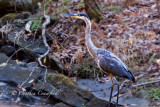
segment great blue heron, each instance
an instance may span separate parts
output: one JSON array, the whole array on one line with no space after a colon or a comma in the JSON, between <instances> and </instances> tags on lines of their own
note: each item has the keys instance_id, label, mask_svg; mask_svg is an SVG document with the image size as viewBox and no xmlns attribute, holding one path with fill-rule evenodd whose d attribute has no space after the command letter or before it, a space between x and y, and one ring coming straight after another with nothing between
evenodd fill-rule
<instances>
[{"instance_id":1,"label":"great blue heron","mask_svg":"<svg viewBox=\"0 0 160 107\"><path fill-rule=\"evenodd\" d=\"M91 30L91 23L89 18L87 14L83 13L80 13L76 14L68 14L69 16L84 20L86 24L85 35L86 45L88 50L90 54L94 59L97 63L98 67L105 73L108 73L110 75L111 81L111 91L110 95L109 102L111 102L112 94L112 93L114 86L112 78L114 77L114 81L115 80L117 85L118 85L117 102L116 106L117 105L118 107L118 102L119 88L119 84L117 80L116 80L114 76L118 76L126 78L134 82L135 82L135 79L131 72L130 72L128 68L117 56L110 52L104 49L98 48L94 45L91 39L91 34L90 36Z\"/></svg>"}]
</instances>

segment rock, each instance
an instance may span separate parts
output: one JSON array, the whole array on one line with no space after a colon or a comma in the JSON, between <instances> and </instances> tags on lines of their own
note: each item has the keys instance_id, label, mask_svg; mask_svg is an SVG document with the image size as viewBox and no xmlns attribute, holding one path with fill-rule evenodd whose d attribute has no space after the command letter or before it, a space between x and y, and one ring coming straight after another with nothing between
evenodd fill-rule
<instances>
[{"instance_id":1,"label":"rock","mask_svg":"<svg viewBox=\"0 0 160 107\"><path fill-rule=\"evenodd\" d=\"M16 45L20 47L25 48L25 50L26 54L27 54L32 57L36 59L40 53L43 54L44 54L47 50L44 45L43 43L39 43L40 41L39 40L36 42L29 40L25 41L24 38L25 37L20 37L18 41L16 38L16 34L14 32L9 34L8 35L8 39L11 43L15 43Z\"/></svg>"},{"instance_id":2,"label":"rock","mask_svg":"<svg viewBox=\"0 0 160 107\"><path fill-rule=\"evenodd\" d=\"M24 48L25 51L24 51L26 55L30 57L30 59L36 61L39 56L40 55L44 54L47 50L43 43L44 42L39 42L42 40L38 40L34 41L30 40L25 41L24 38L25 37L20 37L18 41L16 38L16 34L14 32L9 34L8 35L8 41L14 44L14 43L18 46ZM47 56L46 59L46 61L44 63L45 65L50 66L53 70L57 70L61 72L63 72L61 71L65 72L65 69L63 65L60 61L56 60L51 56Z\"/></svg>"},{"instance_id":3,"label":"rock","mask_svg":"<svg viewBox=\"0 0 160 107\"><path fill-rule=\"evenodd\" d=\"M14 47L10 45L5 45L7 46L2 46L0 50L0 52L6 53L5 54L10 56L11 55L16 51L15 47Z\"/></svg>"},{"instance_id":4,"label":"rock","mask_svg":"<svg viewBox=\"0 0 160 107\"><path fill-rule=\"evenodd\" d=\"M44 83L40 81L38 81L41 76L41 71L44 71L44 69L38 67L34 68L35 63L28 65L29 64L24 64L22 65L17 63L16 61L10 60L6 66L6 67L2 69L4 61L3 63L3 61L8 59L8 58L5 54L1 53L0 52L0 57L2 57L2 59L0 59L0 82L3 82L8 84L12 86L12 92L14 91L18 84L22 84L28 77L30 73L32 70L33 69L35 70L31 77L24 85L25 89L29 89L28 90L26 93L34 93L28 96L28 94L23 94L25 92L22 92L24 98L28 101L30 102L29 98L30 99L34 100L39 99L36 97L46 96L48 100L50 100L57 104L54 106L57 107L64 107L68 106L81 107L86 105L89 107L96 105L105 105L108 103L104 100L101 100L95 97L93 94L86 90L82 89L79 88L76 83L72 82L69 78L61 74L51 73L47 73L47 83ZM27 82L32 80L34 80L34 86L32 82L31 83ZM32 103L37 101L31 101Z\"/></svg>"},{"instance_id":5,"label":"rock","mask_svg":"<svg viewBox=\"0 0 160 107\"><path fill-rule=\"evenodd\" d=\"M0 19L1 21L7 23L7 21L10 22L12 18L13 19L17 14L15 13L9 13L7 14L1 18Z\"/></svg>"},{"instance_id":6,"label":"rock","mask_svg":"<svg viewBox=\"0 0 160 107\"><path fill-rule=\"evenodd\" d=\"M2 22L0 19L0 28L1 28L3 23Z\"/></svg>"},{"instance_id":7,"label":"rock","mask_svg":"<svg viewBox=\"0 0 160 107\"><path fill-rule=\"evenodd\" d=\"M1 24L0 22L1 25L0 26L6 25L7 23L14 24L19 27L21 27L25 26L25 24L29 21L25 19L28 19L31 15L31 13L29 12L23 12L21 13L9 13L0 18Z\"/></svg>"},{"instance_id":8,"label":"rock","mask_svg":"<svg viewBox=\"0 0 160 107\"><path fill-rule=\"evenodd\" d=\"M69 107L69 106L63 103L58 103L53 106L54 107Z\"/></svg>"},{"instance_id":9,"label":"rock","mask_svg":"<svg viewBox=\"0 0 160 107\"><path fill-rule=\"evenodd\" d=\"M7 61L9 57L4 54L5 53L0 53L0 67L3 67L4 66L6 61ZM7 63L13 64L17 63L16 62L12 60L8 60L10 61ZM1 72L1 68L0 70Z\"/></svg>"},{"instance_id":10,"label":"rock","mask_svg":"<svg viewBox=\"0 0 160 107\"><path fill-rule=\"evenodd\" d=\"M64 66L60 61L53 57L55 56L51 55L46 57L45 65L50 66L50 68L56 70L60 73L62 73L62 72L66 75L68 75L68 71L66 71Z\"/></svg>"},{"instance_id":11,"label":"rock","mask_svg":"<svg viewBox=\"0 0 160 107\"><path fill-rule=\"evenodd\" d=\"M18 27L22 27L26 25L25 24L29 21L25 19L28 19L31 15L31 13L29 12L24 12L17 14L13 19L12 18L10 23L14 24Z\"/></svg>"},{"instance_id":12,"label":"rock","mask_svg":"<svg viewBox=\"0 0 160 107\"><path fill-rule=\"evenodd\" d=\"M55 87L60 90L57 95L56 98L57 98L63 101L64 103L65 101L68 105L80 107L88 102L89 99L94 98L93 94L85 92L83 93L79 93L84 91L86 90L82 90L74 83L67 77L61 74L57 74L49 73L47 75L47 79L48 83L52 84ZM86 95L84 99L83 95L84 93L89 94L87 97Z\"/></svg>"},{"instance_id":13,"label":"rock","mask_svg":"<svg viewBox=\"0 0 160 107\"><path fill-rule=\"evenodd\" d=\"M92 106L97 107L107 107L107 106L109 103L107 101L101 100L95 97L96 98L92 99L88 104L87 103L85 107L94 107ZM111 107L117 107L111 103L110 106Z\"/></svg>"},{"instance_id":14,"label":"rock","mask_svg":"<svg viewBox=\"0 0 160 107\"><path fill-rule=\"evenodd\" d=\"M23 11L33 11L34 9L37 5L37 3L41 1L42 0L0 0L0 15L3 15L7 13L11 12L12 9L12 12ZM16 6L16 10L15 8Z\"/></svg>"},{"instance_id":15,"label":"rock","mask_svg":"<svg viewBox=\"0 0 160 107\"><path fill-rule=\"evenodd\" d=\"M8 83L11 85L16 86L26 80L29 75L31 71L32 70L28 67L24 65L19 64L15 61L13 60L9 60L9 62L7 64L5 63L8 59L10 57L7 57L4 53L0 53L0 58L1 56L0 61L0 81ZM31 78L35 80L41 76L42 75L38 72L41 72L36 70L40 70L36 68L34 73L33 74ZM28 85L30 84L25 84ZM33 70L33 67L32 68Z\"/></svg>"}]
</instances>

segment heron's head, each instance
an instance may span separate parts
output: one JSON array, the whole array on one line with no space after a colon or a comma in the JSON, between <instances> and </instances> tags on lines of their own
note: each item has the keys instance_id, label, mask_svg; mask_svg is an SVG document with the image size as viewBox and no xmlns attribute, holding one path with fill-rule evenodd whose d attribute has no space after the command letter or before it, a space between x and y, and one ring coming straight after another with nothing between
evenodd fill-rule
<instances>
[{"instance_id":1,"label":"heron's head","mask_svg":"<svg viewBox=\"0 0 160 107\"><path fill-rule=\"evenodd\" d=\"M79 13L77 14L66 14L69 16L80 19L85 20L86 18L89 19L88 15L84 13Z\"/></svg>"}]
</instances>

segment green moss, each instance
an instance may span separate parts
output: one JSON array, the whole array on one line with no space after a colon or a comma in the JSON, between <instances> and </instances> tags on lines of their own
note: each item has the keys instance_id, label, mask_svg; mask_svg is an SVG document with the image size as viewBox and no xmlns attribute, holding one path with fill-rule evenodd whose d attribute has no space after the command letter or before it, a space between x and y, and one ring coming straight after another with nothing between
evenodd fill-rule
<instances>
[{"instance_id":1,"label":"green moss","mask_svg":"<svg viewBox=\"0 0 160 107\"><path fill-rule=\"evenodd\" d=\"M52 73L47 73L47 80L50 84L51 83L55 85L56 84L58 86L61 84L65 85L67 87L77 87L75 83L74 83L67 77L65 75Z\"/></svg>"},{"instance_id":2,"label":"green moss","mask_svg":"<svg viewBox=\"0 0 160 107\"><path fill-rule=\"evenodd\" d=\"M151 87L139 87L141 88L137 91L133 93L136 97L145 98L146 98L151 101L156 101L154 100L160 101L160 91L159 87L153 86Z\"/></svg>"},{"instance_id":3,"label":"green moss","mask_svg":"<svg viewBox=\"0 0 160 107\"><path fill-rule=\"evenodd\" d=\"M17 14L15 13L11 13L7 14L1 18L0 19L0 20L5 21L9 21L14 18Z\"/></svg>"},{"instance_id":4,"label":"green moss","mask_svg":"<svg viewBox=\"0 0 160 107\"><path fill-rule=\"evenodd\" d=\"M89 99L90 100L94 98L94 95L93 95L88 91L84 89L78 89L77 88L76 93L86 99Z\"/></svg>"}]
</instances>

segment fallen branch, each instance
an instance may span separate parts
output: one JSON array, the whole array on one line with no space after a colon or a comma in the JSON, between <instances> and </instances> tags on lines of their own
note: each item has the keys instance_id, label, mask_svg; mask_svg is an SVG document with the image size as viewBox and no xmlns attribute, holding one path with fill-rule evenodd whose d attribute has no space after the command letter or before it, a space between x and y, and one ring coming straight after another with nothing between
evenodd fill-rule
<instances>
[{"instance_id":1,"label":"fallen branch","mask_svg":"<svg viewBox=\"0 0 160 107\"><path fill-rule=\"evenodd\" d=\"M19 89L21 89L25 83L29 80L34 72L36 67L37 67L37 63L36 65L32 70L28 77L19 87Z\"/></svg>"},{"instance_id":2,"label":"fallen branch","mask_svg":"<svg viewBox=\"0 0 160 107\"><path fill-rule=\"evenodd\" d=\"M44 53L44 54L39 56L38 61L41 66L45 68L46 68L46 70L44 76L44 82L46 82L47 66L43 65L41 61L41 59L48 55L51 50L51 49L47 42L45 34L46 30L46 28L45 30L46 26L50 23L50 16L44 15L44 16L46 20L42 25L42 36L43 42L45 46L47 49L46 53Z\"/></svg>"},{"instance_id":3,"label":"fallen branch","mask_svg":"<svg viewBox=\"0 0 160 107\"><path fill-rule=\"evenodd\" d=\"M18 88L18 93L17 94L18 96L15 102L17 103L20 102L23 96L20 96L21 90L23 91L21 92L25 92L26 90L27 89L23 88L23 86L31 77L34 72L36 67L37 67L37 63L36 65L32 70L29 75L23 83L21 83L21 84ZM32 83L30 81L27 83Z\"/></svg>"},{"instance_id":4,"label":"fallen branch","mask_svg":"<svg viewBox=\"0 0 160 107\"><path fill-rule=\"evenodd\" d=\"M133 87L137 87L147 85L151 84L160 83L160 78L159 80L153 81L143 83L135 84L137 85L132 85Z\"/></svg>"}]
</instances>

